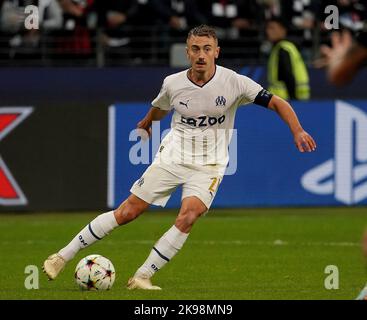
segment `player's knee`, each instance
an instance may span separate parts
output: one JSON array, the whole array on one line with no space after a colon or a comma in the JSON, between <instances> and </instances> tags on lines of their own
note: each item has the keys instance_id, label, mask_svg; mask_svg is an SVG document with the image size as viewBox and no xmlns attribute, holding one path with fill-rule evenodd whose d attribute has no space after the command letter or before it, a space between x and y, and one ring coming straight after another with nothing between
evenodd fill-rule
<instances>
[{"instance_id":1,"label":"player's knee","mask_svg":"<svg viewBox=\"0 0 367 320\"><path fill-rule=\"evenodd\" d=\"M134 199L130 197L129 196L115 211L115 216L118 224L121 225L125 224L135 219L146 210L147 206L142 203L138 201L134 201Z\"/></svg>"},{"instance_id":2,"label":"player's knee","mask_svg":"<svg viewBox=\"0 0 367 320\"><path fill-rule=\"evenodd\" d=\"M189 232L196 221L204 212L201 212L203 211L192 208L188 208L182 211L181 211L176 220L176 226L183 232Z\"/></svg>"}]
</instances>

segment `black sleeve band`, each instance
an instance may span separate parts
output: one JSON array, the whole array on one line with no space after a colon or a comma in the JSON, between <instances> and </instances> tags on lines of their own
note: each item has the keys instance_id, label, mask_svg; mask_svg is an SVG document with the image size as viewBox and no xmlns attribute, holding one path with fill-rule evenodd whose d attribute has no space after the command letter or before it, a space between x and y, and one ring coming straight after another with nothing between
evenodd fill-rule
<instances>
[{"instance_id":1,"label":"black sleeve band","mask_svg":"<svg viewBox=\"0 0 367 320\"><path fill-rule=\"evenodd\" d=\"M254 102L254 104L262 106L267 108L271 99L273 95L273 94L264 89L262 89L258 94L255 99Z\"/></svg>"}]
</instances>

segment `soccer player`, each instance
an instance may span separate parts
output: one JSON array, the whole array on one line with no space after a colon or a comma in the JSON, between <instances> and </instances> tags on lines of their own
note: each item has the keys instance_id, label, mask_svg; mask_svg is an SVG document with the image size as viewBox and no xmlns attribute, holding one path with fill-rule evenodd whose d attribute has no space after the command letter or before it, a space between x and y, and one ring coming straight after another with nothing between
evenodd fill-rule
<instances>
[{"instance_id":1,"label":"soccer player","mask_svg":"<svg viewBox=\"0 0 367 320\"><path fill-rule=\"evenodd\" d=\"M154 161L133 185L129 197L115 210L99 215L77 234L68 245L49 257L44 263L43 268L49 279L54 279L79 250L84 248L103 238L116 228L132 221L144 212L151 204L164 206L177 186L182 185L182 198L181 207L174 224L155 244L146 260L129 280L127 285L129 289L143 289L158 290L162 288L151 284L151 277L174 257L184 244L196 220L209 210L228 163L228 146L237 108L242 105L253 103L275 111L290 128L296 146L301 153L315 151L316 145L313 139L302 127L294 111L288 102L271 94L254 81L229 69L216 65L220 50L215 30L209 26L203 25L190 30L187 39L187 56L191 64L189 69L166 77L158 96L153 100L151 108L145 117L136 126L150 133L152 121L158 121L174 109L170 133L164 138Z\"/></svg>"}]
</instances>

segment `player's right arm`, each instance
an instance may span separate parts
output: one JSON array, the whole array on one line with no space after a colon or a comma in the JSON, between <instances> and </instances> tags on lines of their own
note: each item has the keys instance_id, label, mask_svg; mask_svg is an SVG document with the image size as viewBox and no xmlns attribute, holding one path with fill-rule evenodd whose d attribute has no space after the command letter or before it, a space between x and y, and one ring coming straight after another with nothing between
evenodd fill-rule
<instances>
[{"instance_id":1,"label":"player's right arm","mask_svg":"<svg viewBox=\"0 0 367 320\"><path fill-rule=\"evenodd\" d=\"M170 111L168 110L162 110L156 107L152 106L151 108L143 119L137 124L137 128L139 129L143 129L147 131L149 136L151 135L151 126L153 121L158 121L164 118Z\"/></svg>"},{"instance_id":2,"label":"player's right arm","mask_svg":"<svg viewBox=\"0 0 367 320\"><path fill-rule=\"evenodd\" d=\"M151 134L151 126L153 121L159 121L165 117L172 109L170 102L170 99L168 91L167 82L167 77L164 81L160 91L158 95L152 102L152 107L143 119L137 124L137 128L147 130L149 137Z\"/></svg>"}]
</instances>

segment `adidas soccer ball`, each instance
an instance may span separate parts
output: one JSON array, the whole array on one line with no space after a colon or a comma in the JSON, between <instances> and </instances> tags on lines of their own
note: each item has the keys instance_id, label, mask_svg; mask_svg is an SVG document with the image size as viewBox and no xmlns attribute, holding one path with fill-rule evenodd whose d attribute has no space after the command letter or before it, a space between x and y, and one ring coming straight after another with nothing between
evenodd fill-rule
<instances>
[{"instance_id":1,"label":"adidas soccer ball","mask_svg":"<svg viewBox=\"0 0 367 320\"><path fill-rule=\"evenodd\" d=\"M115 270L112 262L108 259L100 255L96 254L92 254L87 256L80 260L76 267L75 272L75 279L79 287L83 290L109 290L112 286L114 282L115 278Z\"/></svg>"}]
</instances>

